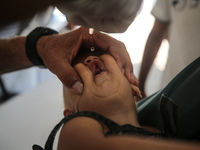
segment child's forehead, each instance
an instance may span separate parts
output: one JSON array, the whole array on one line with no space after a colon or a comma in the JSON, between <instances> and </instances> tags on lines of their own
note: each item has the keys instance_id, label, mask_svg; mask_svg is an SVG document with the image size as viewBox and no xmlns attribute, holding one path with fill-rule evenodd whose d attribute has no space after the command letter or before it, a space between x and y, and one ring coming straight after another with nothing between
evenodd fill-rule
<instances>
[{"instance_id":1,"label":"child's forehead","mask_svg":"<svg viewBox=\"0 0 200 150\"><path fill-rule=\"evenodd\" d=\"M109 54L109 52L107 51L95 49L96 50L92 51L89 49L81 49L75 58L72 63L72 66L76 65L78 63L83 63L86 58L90 56L98 56L99 57L104 54Z\"/></svg>"}]
</instances>

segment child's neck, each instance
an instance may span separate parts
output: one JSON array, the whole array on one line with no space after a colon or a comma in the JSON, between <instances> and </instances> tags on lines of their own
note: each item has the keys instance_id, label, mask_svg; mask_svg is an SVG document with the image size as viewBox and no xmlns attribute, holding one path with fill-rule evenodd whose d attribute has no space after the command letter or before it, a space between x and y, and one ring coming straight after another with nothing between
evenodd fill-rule
<instances>
[{"instance_id":1,"label":"child's neck","mask_svg":"<svg viewBox=\"0 0 200 150\"><path fill-rule=\"evenodd\" d=\"M121 113L115 113L107 115L105 115L105 116L119 124L119 125L130 124L137 127L140 127L139 122L138 124L137 116L136 112L132 111L125 111Z\"/></svg>"}]
</instances>

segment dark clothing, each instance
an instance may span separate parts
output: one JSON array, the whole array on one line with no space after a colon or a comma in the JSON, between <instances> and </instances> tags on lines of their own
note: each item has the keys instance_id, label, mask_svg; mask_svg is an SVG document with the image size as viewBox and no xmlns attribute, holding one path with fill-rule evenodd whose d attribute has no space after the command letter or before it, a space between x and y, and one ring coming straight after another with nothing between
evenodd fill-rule
<instances>
[{"instance_id":1,"label":"dark clothing","mask_svg":"<svg viewBox=\"0 0 200 150\"><path fill-rule=\"evenodd\" d=\"M52 150L54 139L58 130L59 130L62 125L66 123L73 118L83 116L92 118L96 120L100 123L104 124L109 130L105 135L105 136L122 134L135 135L141 135L149 137L153 137L157 138L169 135L169 133L167 134L164 132L160 133L156 133L146 130L146 129L133 126L134 125L126 124L121 126L115 122L106 117L102 116L102 115L95 112L87 111L81 111L83 112L78 112L68 116L62 119L54 128L50 134L45 145L45 150ZM34 145L33 148L35 150L43 150L40 146L36 145Z\"/></svg>"},{"instance_id":2,"label":"dark clothing","mask_svg":"<svg viewBox=\"0 0 200 150\"><path fill-rule=\"evenodd\" d=\"M160 98L163 93L167 94L180 108L179 113L179 117L177 121L177 130L176 134L174 138L185 140L191 140L200 141L200 85L200 57L199 57L179 73L166 87L154 94L138 102L138 120L140 125L151 126L158 129L162 131L165 128L163 123L162 118L160 111ZM173 113L171 113L171 117L173 117Z\"/></svg>"}]
</instances>

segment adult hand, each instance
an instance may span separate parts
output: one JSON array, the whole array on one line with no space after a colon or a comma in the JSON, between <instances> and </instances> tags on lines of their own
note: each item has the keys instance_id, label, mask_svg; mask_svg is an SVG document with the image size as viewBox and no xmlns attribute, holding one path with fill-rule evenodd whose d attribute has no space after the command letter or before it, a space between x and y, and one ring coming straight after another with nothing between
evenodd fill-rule
<instances>
[{"instance_id":1,"label":"adult hand","mask_svg":"<svg viewBox=\"0 0 200 150\"><path fill-rule=\"evenodd\" d=\"M138 83L133 73L133 67L129 56L123 43L105 34L95 31L91 36L87 28L82 27L78 29L64 34L53 35L49 36L44 36L39 39L37 45L38 54L42 59L46 67L55 74L57 75L64 85L68 87L73 89L77 93L81 94L83 89L83 85L81 80L77 74L71 66L71 63L77 54L80 48L84 47L88 48L92 46L104 50L108 50L111 54L116 60L120 69L123 71L130 83L138 84Z\"/></svg>"},{"instance_id":2,"label":"adult hand","mask_svg":"<svg viewBox=\"0 0 200 150\"><path fill-rule=\"evenodd\" d=\"M137 102L146 97L146 94L144 86L141 85L139 81L139 86L140 94L141 96L136 98L136 100Z\"/></svg>"},{"instance_id":3,"label":"adult hand","mask_svg":"<svg viewBox=\"0 0 200 150\"><path fill-rule=\"evenodd\" d=\"M126 76L130 83L136 85L137 87L139 83L138 80L133 73L133 66L129 55L123 42L117 40L106 34L101 33L97 31L93 31L95 32L91 35L87 34L84 38L85 45L89 46L90 47L96 47L103 50L108 51L115 59L120 69L124 74Z\"/></svg>"}]
</instances>

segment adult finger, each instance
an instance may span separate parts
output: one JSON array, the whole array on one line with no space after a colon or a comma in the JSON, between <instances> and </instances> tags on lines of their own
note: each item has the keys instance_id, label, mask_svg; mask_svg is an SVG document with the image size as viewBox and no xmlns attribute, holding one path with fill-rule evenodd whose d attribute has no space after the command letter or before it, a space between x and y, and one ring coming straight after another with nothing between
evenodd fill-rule
<instances>
[{"instance_id":1,"label":"adult finger","mask_svg":"<svg viewBox=\"0 0 200 150\"><path fill-rule=\"evenodd\" d=\"M55 62L54 64L50 66L46 65L49 69L51 71L55 74L57 75L57 76L65 86L71 89L78 94L81 94L83 90L83 84L80 78L73 68L72 67L67 61L61 61L59 58L59 61L53 61Z\"/></svg>"},{"instance_id":2,"label":"adult finger","mask_svg":"<svg viewBox=\"0 0 200 150\"><path fill-rule=\"evenodd\" d=\"M106 34L101 33L97 31L93 31L95 32L91 35L88 34L84 36L83 41L84 39L84 46L89 47L94 47L105 51L109 51L112 56L114 57L117 62L120 69L123 70L121 69L125 66L126 60L125 56L126 57L125 53L127 53L125 46L123 43Z\"/></svg>"},{"instance_id":3,"label":"adult finger","mask_svg":"<svg viewBox=\"0 0 200 150\"><path fill-rule=\"evenodd\" d=\"M142 98L141 92L138 87L132 84L131 85L133 95L139 98Z\"/></svg>"},{"instance_id":4,"label":"adult finger","mask_svg":"<svg viewBox=\"0 0 200 150\"><path fill-rule=\"evenodd\" d=\"M133 72L133 66L131 62L131 65L128 61L127 63L124 70L125 70L124 73L124 74L130 83L138 87L139 87L139 82L134 73Z\"/></svg>"},{"instance_id":5,"label":"adult finger","mask_svg":"<svg viewBox=\"0 0 200 150\"><path fill-rule=\"evenodd\" d=\"M133 65L132 65L130 57L128 53L124 44L124 43L113 38L108 35L100 33L100 32L95 31L93 34L93 35L85 36L87 38L85 39L89 39L89 40L85 40L85 45L90 46L88 45L93 46L106 51L109 51L110 53L115 59L120 69L125 75L131 84L138 86L138 81L134 74L133 73Z\"/></svg>"}]
</instances>

